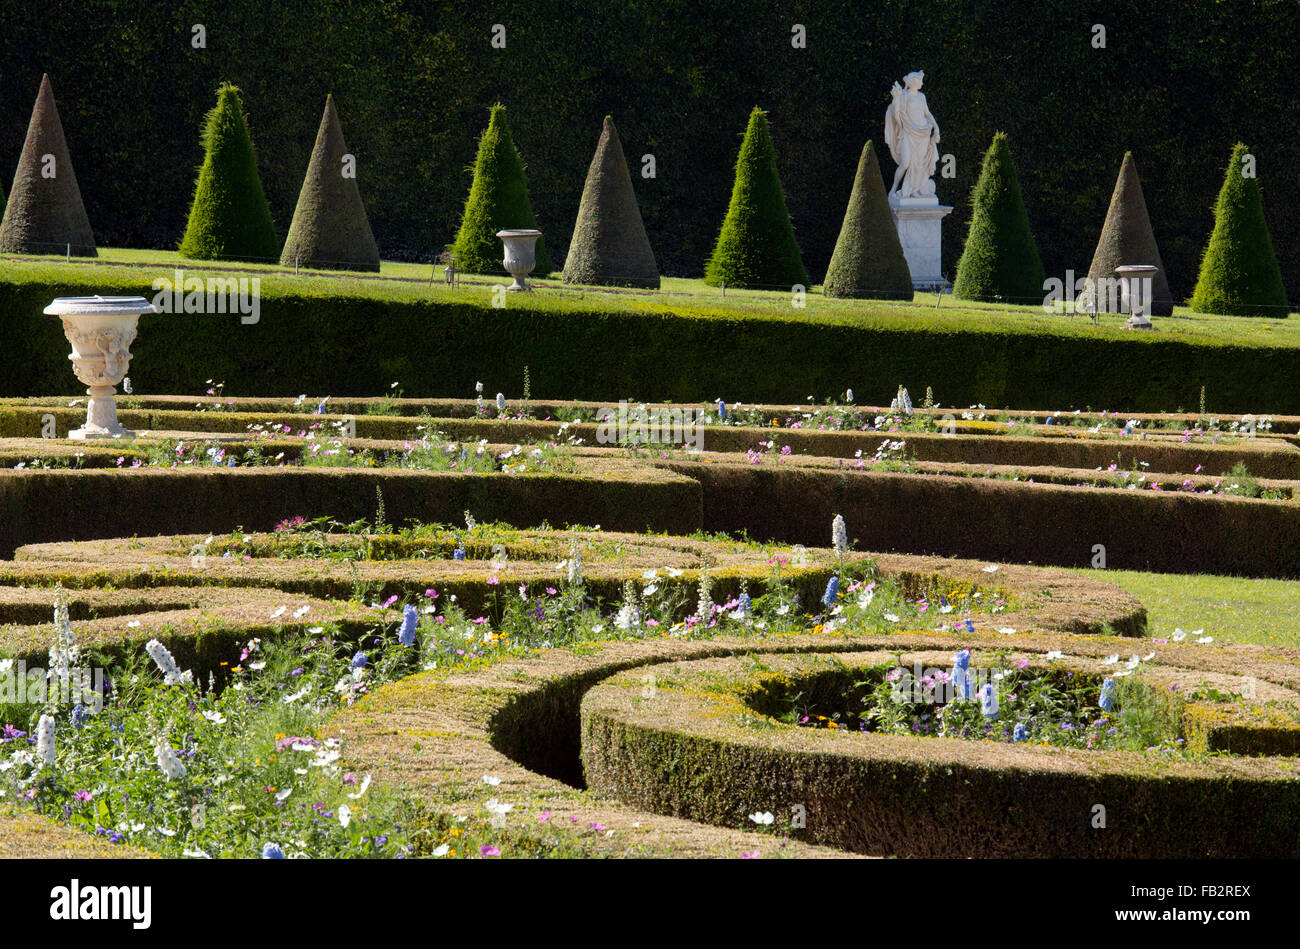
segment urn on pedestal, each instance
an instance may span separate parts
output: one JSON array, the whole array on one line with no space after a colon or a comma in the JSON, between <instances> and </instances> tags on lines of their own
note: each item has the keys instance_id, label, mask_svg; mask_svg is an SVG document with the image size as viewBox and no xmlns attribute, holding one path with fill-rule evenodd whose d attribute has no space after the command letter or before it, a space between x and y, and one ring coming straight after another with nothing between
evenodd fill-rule
<instances>
[{"instance_id":1,"label":"urn on pedestal","mask_svg":"<svg viewBox=\"0 0 1300 949\"><path fill-rule=\"evenodd\" d=\"M508 229L497 232L496 236L502 240L504 247L504 268L514 278L514 282L506 289L509 291L527 291L531 289L524 278L535 268L535 246L537 239L542 236L540 230L530 229Z\"/></svg>"},{"instance_id":2,"label":"urn on pedestal","mask_svg":"<svg viewBox=\"0 0 1300 949\"><path fill-rule=\"evenodd\" d=\"M130 348L136 337L138 319L141 314L159 311L143 297L92 297L57 298L43 310L45 314L59 316L72 350L70 357L76 377L86 386L89 399L86 422L83 427L69 432L71 439L86 439L135 436L118 423L115 400L115 389L127 372L131 358Z\"/></svg>"}]
</instances>

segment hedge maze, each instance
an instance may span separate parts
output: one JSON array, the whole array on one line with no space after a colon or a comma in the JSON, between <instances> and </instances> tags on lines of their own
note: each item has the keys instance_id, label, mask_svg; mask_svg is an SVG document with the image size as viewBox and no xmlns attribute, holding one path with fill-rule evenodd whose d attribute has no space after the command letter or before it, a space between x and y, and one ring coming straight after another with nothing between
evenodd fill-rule
<instances>
[{"instance_id":1,"label":"hedge maze","mask_svg":"<svg viewBox=\"0 0 1300 949\"><path fill-rule=\"evenodd\" d=\"M299 399L124 399L119 415L138 437L106 444L61 439L82 409L63 400L6 400L0 410L0 661L41 667L61 629L50 610L64 603L77 643L118 681L157 642L212 696L245 686L257 644L319 642L391 673L327 710L312 741L336 740L341 764L437 827L476 827L512 852L623 856L1225 856L1290 854L1297 835L1300 657L1294 650L1145 640L1146 608L1118 587L1049 566L1098 566L1289 577L1299 574L1300 418L1275 417L1252 431L1212 428L1193 416L969 416L855 406L675 407L697 413L702 450L610 437L610 407L596 403L509 403L505 412L467 400L330 400L313 411ZM24 808L0 813L0 853L146 853L163 845L125 834L112 845ZM981 688L904 707L881 698L902 669L946 688L970 671ZM399 630L412 651L394 667L376 658ZM483 781L489 779L494 818L484 824ZM989 715L984 685L1001 699Z\"/></svg>"}]
</instances>

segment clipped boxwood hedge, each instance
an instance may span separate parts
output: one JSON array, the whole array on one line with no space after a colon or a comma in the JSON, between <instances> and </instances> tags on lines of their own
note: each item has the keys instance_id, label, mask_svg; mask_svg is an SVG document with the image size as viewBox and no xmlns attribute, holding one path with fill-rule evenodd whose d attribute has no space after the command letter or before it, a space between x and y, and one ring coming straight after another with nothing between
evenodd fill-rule
<instances>
[{"instance_id":1,"label":"clipped boxwood hedge","mask_svg":"<svg viewBox=\"0 0 1300 949\"><path fill-rule=\"evenodd\" d=\"M198 391L208 377L226 381L229 393L375 395L397 379L408 396L463 396L473 393L476 381L518 391L528 366L534 395L551 399L598 399L621 393L641 400L795 402L883 379L919 390L934 384L952 405L1103 407L1118 411L1167 410L1196 405L1203 385L1219 413L1300 412L1300 349L1181 341L1170 334L1128 334L1103 329L1088 337L1027 328L1023 333L989 329L978 322L930 327L921 319L873 310L814 318L784 307L761 313L673 301L609 298L559 302L542 294L516 294L499 310L481 290L383 295L360 286L313 288L301 281L270 276L262 278L260 319L244 326L238 316L163 315L143 317L130 372L137 392ZM155 296L149 284L109 272L55 278L52 270L13 274L0 283L0 309L13 336L27 343L0 354L0 395L83 394L67 364L67 345L58 322L41 313L53 297L95 293ZM591 353L617 354L617 358L591 359ZM372 343L358 347L358 331Z\"/></svg>"},{"instance_id":2,"label":"clipped boxwood hedge","mask_svg":"<svg viewBox=\"0 0 1300 949\"><path fill-rule=\"evenodd\" d=\"M780 681L785 689L800 690L804 678L821 672L892 663L901 648L834 657L745 657L676 663L656 669L655 690L647 695L641 673L622 673L589 690L582 701L582 760L589 787L643 809L725 826L742 826L749 812L770 811L787 819L797 805L805 809L807 826L789 831L797 838L861 853L915 857L1060 857L1123 858L1292 857L1300 831L1300 784L1289 759L1216 757L1184 760L1137 752L1076 750L1012 743L802 729L777 723L746 704L746 696ZM1105 810L1105 827L1093 826L1099 803ZM925 656L926 665L949 657L942 653ZM1293 662L1279 677L1294 680ZM1070 664L1096 670L1095 661Z\"/></svg>"}]
</instances>

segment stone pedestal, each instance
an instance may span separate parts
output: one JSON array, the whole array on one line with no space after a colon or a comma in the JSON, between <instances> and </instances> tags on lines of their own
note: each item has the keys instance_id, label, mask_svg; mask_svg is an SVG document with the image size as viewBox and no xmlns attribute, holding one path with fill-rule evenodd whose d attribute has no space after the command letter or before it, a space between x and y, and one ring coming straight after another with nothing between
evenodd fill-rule
<instances>
[{"instance_id":1,"label":"stone pedestal","mask_svg":"<svg viewBox=\"0 0 1300 949\"><path fill-rule=\"evenodd\" d=\"M937 196L906 198L890 195L889 199L891 210L909 268L915 291L932 291L951 290L951 284L942 275L941 220L954 209L939 204Z\"/></svg>"}]
</instances>

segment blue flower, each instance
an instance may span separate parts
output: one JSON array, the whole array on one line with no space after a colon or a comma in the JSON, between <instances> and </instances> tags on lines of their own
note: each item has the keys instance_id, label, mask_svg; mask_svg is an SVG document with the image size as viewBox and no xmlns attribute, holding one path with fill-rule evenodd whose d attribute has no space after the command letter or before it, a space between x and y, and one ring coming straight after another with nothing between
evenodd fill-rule
<instances>
[{"instance_id":1,"label":"blue flower","mask_svg":"<svg viewBox=\"0 0 1300 949\"><path fill-rule=\"evenodd\" d=\"M71 716L71 721L75 728L79 728L83 726L88 716L88 711L83 705L77 704L72 711Z\"/></svg>"},{"instance_id":2,"label":"blue flower","mask_svg":"<svg viewBox=\"0 0 1300 949\"><path fill-rule=\"evenodd\" d=\"M968 649L964 649L954 656L955 668L963 670L969 669L970 653Z\"/></svg>"},{"instance_id":3,"label":"blue flower","mask_svg":"<svg viewBox=\"0 0 1300 949\"><path fill-rule=\"evenodd\" d=\"M367 655L363 651L358 651L351 660L351 664L352 668L363 668L367 665L368 659Z\"/></svg>"},{"instance_id":4,"label":"blue flower","mask_svg":"<svg viewBox=\"0 0 1300 949\"><path fill-rule=\"evenodd\" d=\"M1101 708L1106 711L1111 711L1114 704L1114 696L1116 685L1113 678L1107 677L1102 684L1101 691L1098 703Z\"/></svg>"},{"instance_id":5,"label":"blue flower","mask_svg":"<svg viewBox=\"0 0 1300 949\"><path fill-rule=\"evenodd\" d=\"M265 843L262 849L262 859L286 859L281 847L274 843Z\"/></svg>"},{"instance_id":6,"label":"blue flower","mask_svg":"<svg viewBox=\"0 0 1300 949\"><path fill-rule=\"evenodd\" d=\"M837 598L839 590L839 579L838 575L832 575L828 581L822 601L828 607L834 604Z\"/></svg>"},{"instance_id":7,"label":"blue flower","mask_svg":"<svg viewBox=\"0 0 1300 949\"><path fill-rule=\"evenodd\" d=\"M329 399L323 399L318 405L314 414L321 415L326 414L326 404Z\"/></svg>"},{"instance_id":8,"label":"blue flower","mask_svg":"<svg viewBox=\"0 0 1300 949\"><path fill-rule=\"evenodd\" d=\"M457 547L453 552L453 558L456 560L462 560L466 559L466 552L463 547Z\"/></svg>"},{"instance_id":9,"label":"blue flower","mask_svg":"<svg viewBox=\"0 0 1300 949\"><path fill-rule=\"evenodd\" d=\"M752 602L748 593L741 593L738 598L737 611L740 615L742 619L748 619L752 612Z\"/></svg>"},{"instance_id":10,"label":"blue flower","mask_svg":"<svg viewBox=\"0 0 1300 949\"><path fill-rule=\"evenodd\" d=\"M980 692L981 704L981 712L988 720L996 720L998 716L999 707L995 689L991 683L987 683L982 687Z\"/></svg>"},{"instance_id":11,"label":"blue flower","mask_svg":"<svg viewBox=\"0 0 1300 949\"><path fill-rule=\"evenodd\" d=\"M1027 740L1027 732L1023 723L1018 723L1014 726L1013 733L1013 741L1018 742L1022 742Z\"/></svg>"},{"instance_id":12,"label":"blue flower","mask_svg":"<svg viewBox=\"0 0 1300 949\"><path fill-rule=\"evenodd\" d=\"M975 627L972 618L965 618L965 626L967 633L972 634L975 632Z\"/></svg>"},{"instance_id":13,"label":"blue flower","mask_svg":"<svg viewBox=\"0 0 1300 949\"><path fill-rule=\"evenodd\" d=\"M725 421L727 412L727 407L725 401L719 398L717 405L720 420Z\"/></svg>"},{"instance_id":14,"label":"blue flower","mask_svg":"<svg viewBox=\"0 0 1300 949\"><path fill-rule=\"evenodd\" d=\"M416 628L418 624L418 611L414 605L408 604L403 609L403 621L398 636L399 642L405 646L413 646L416 640Z\"/></svg>"}]
</instances>

